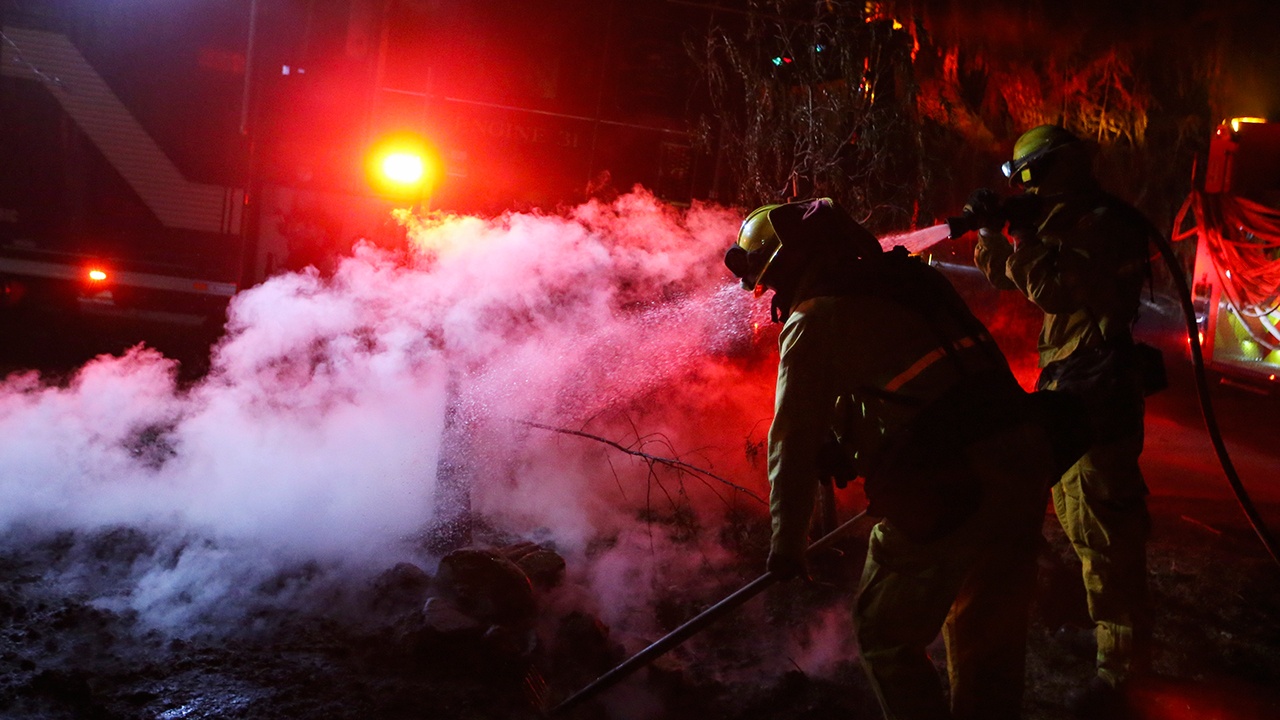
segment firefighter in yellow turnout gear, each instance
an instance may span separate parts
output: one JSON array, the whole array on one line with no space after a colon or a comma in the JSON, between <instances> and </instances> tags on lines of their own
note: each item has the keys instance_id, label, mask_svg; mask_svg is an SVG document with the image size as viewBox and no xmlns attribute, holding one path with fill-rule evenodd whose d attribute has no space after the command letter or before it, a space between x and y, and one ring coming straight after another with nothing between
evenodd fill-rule
<instances>
[{"instance_id":1,"label":"firefighter in yellow turnout gear","mask_svg":"<svg viewBox=\"0 0 1280 720\"><path fill-rule=\"evenodd\" d=\"M1101 190L1091 172L1089 155L1077 137L1057 126L1042 126L1026 132L1015 144L1013 160L1004 166L1006 176L1027 190L996 209L994 193L979 190L972 197L965 211L990 221L980 230L974 261L996 287L1018 291L1045 312L1038 347L1042 371L1036 387L1062 390L1083 397L1090 413L1093 445L1053 488L1053 504L1060 522L1083 565L1083 579L1097 643L1097 677L1069 699L1078 715L1098 718L1121 702L1116 691L1143 662L1149 631L1145 552L1150 523L1145 497L1147 490L1138 464L1143 445L1143 395L1131 332L1147 273L1149 222L1130 206ZM1007 220L1008 236L1000 230Z\"/></svg>"},{"instance_id":2,"label":"firefighter in yellow turnout gear","mask_svg":"<svg viewBox=\"0 0 1280 720\"><path fill-rule=\"evenodd\" d=\"M1025 398L994 342L940 273L900 250L883 254L876 240L827 199L761 207L749 216L724 261L748 289L773 290L773 318L782 322L775 414L769 435L772 533L768 570L785 578L806 574L804 554L820 481L832 472L823 447L836 447L845 476L864 476L871 514L885 517L873 530L855 614L862 661L887 718L909 720L1006 720L1020 717L1028 611L1048 487L1054 477L1046 435L1022 410ZM950 703L925 648L943 631L949 662Z\"/></svg>"}]
</instances>

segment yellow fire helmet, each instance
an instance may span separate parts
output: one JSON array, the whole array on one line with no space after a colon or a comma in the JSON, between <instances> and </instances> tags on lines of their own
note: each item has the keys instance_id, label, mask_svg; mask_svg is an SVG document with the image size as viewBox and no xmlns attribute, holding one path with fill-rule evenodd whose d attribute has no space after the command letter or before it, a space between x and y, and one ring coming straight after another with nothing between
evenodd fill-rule
<instances>
[{"instance_id":1,"label":"yellow fire helmet","mask_svg":"<svg viewBox=\"0 0 1280 720\"><path fill-rule=\"evenodd\" d=\"M758 296L765 290L762 282L765 274L776 258L783 245L770 218L770 212L784 205L780 204L768 204L760 207L750 213L741 225L736 243L726 255L726 265L741 279L744 288L753 290Z\"/></svg>"},{"instance_id":2,"label":"yellow fire helmet","mask_svg":"<svg viewBox=\"0 0 1280 720\"><path fill-rule=\"evenodd\" d=\"M821 206L832 206L832 201L827 196L819 199L790 202L776 202L776 204L759 206L748 215L737 232L737 242L724 253L724 265L742 281L742 286L760 296L764 291L764 278L782 250L782 239L774 222L778 218L777 209L795 216L792 220L807 217Z\"/></svg>"},{"instance_id":3,"label":"yellow fire helmet","mask_svg":"<svg viewBox=\"0 0 1280 720\"><path fill-rule=\"evenodd\" d=\"M1037 168L1048 155L1065 147L1079 147L1080 139L1067 130L1057 125L1045 124L1028 130L1015 142L1012 160L1003 164L1001 168L1004 175L1013 183L1026 186L1033 186L1042 180Z\"/></svg>"}]
</instances>

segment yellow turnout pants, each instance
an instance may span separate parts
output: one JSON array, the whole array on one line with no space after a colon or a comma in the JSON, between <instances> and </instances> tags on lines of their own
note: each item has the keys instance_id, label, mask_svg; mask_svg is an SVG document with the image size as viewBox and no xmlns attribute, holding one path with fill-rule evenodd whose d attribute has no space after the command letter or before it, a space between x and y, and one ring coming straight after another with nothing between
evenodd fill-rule
<instances>
[{"instance_id":1,"label":"yellow turnout pants","mask_svg":"<svg viewBox=\"0 0 1280 720\"><path fill-rule=\"evenodd\" d=\"M971 447L966 455L982 480L983 500L977 512L955 531L931 543L914 543L886 521L874 527L854 614L862 662L888 720L1014 720L1020 716L1024 674L1027 614L1033 592L1050 476L1044 437L1038 429L1024 427L1002 432ZM926 648L942 631L947 650L950 704Z\"/></svg>"},{"instance_id":2,"label":"yellow turnout pants","mask_svg":"<svg viewBox=\"0 0 1280 720\"><path fill-rule=\"evenodd\" d=\"M1145 549L1151 526L1145 498L1147 491L1137 462L1144 442L1141 430L1120 440L1095 446L1062 476L1052 493L1055 512L1081 563L1089 613L1096 629L1098 675L1114 686L1125 680L1133 669L1144 664L1150 632Z\"/></svg>"}]
</instances>

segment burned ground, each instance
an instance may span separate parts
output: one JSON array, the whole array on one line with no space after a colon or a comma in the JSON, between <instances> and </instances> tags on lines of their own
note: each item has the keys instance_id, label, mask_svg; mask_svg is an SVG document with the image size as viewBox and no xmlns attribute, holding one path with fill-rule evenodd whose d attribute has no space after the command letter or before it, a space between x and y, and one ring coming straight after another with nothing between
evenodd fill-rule
<instances>
[{"instance_id":1,"label":"burned ground","mask_svg":"<svg viewBox=\"0 0 1280 720\"><path fill-rule=\"evenodd\" d=\"M93 599L111 584L127 582L138 560L160 551L162 543L135 528L114 528L91 534L60 534L7 545L0 561L6 581L0 601L0 631L6 641L0 664L0 712L15 719L90 718L533 718L639 648L622 648L590 614L568 610L551 596L562 589L535 587L536 608L527 637L503 625L435 628L423 620L422 604L439 591L440 578L406 567L389 568L380 577L339 580L322 568L302 568L248 594L257 601L231 630L215 633L194 625L177 634L147 628L134 611L107 608ZM1153 677L1134 690L1135 718L1271 718L1280 713L1280 621L1280 574L1227 502L1159 499L1152 502L1155 528L1150 550L1150 580L1157 614ZM844 554L819 563L819 584L774 587L743 610L576 711L569 717L760 718L878 718L871 692L853 658L817 675L798 667L769 678L747 672L771 651L772 634L752 624L800 625L808 615L848 605L868 523L843 545ZM1061 697L1090 675L1090 648L1058 628L1081 624L1085 617L1073 558L1053 518L1048 516L1039 596L1031 636L1026 718L1045 720L1067 718ZM701 610L713 598L691 599L674 590L654 611L669 628ZM311 611L279 607L277 594L300 584L311 586Z\"/></svg>"}]
</instances>

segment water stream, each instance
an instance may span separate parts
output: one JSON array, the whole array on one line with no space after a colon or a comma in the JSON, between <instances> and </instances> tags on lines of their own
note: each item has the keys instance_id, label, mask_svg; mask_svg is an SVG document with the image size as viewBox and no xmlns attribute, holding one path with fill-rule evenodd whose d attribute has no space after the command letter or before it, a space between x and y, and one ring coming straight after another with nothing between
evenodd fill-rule
<instances>
[{"instance_id":1,"label":"water stream","mask_svg":"<svg viewBox=\"0 0 1280 720\"><path fill-rule=\"evenodd\" d=\"M896 246L903 246L911 253L919 253L950 237L950 230L947 224L943 223L911 232L887 236L880 238L880 243L883 249L887 251Z\"/></svg>"}]
</instances>

